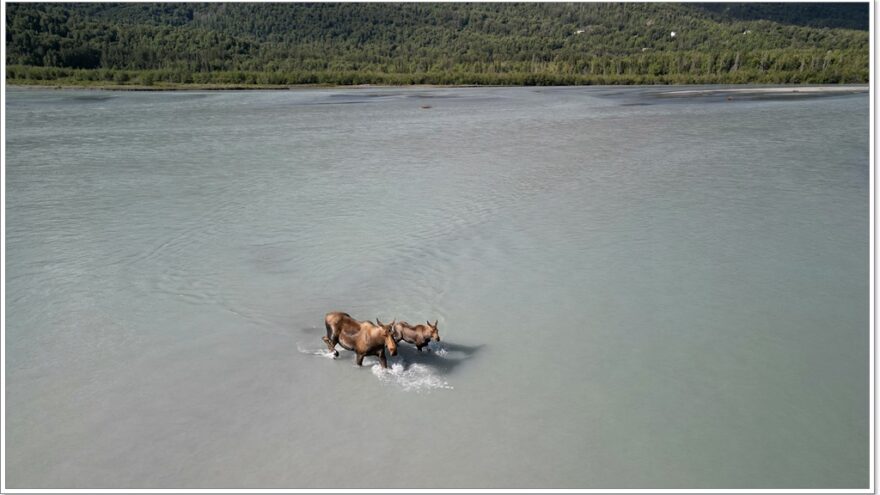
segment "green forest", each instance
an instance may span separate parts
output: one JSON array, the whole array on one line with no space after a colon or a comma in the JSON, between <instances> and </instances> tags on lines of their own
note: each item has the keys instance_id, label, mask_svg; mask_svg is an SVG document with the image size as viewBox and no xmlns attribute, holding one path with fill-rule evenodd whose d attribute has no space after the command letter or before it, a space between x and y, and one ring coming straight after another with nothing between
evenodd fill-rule
<instances>
[{"instance_id":1,"label":"green forest","mask_svg":"<svg viewBox=\"0 0 880 495\"><path fill-rule=\"evenodd\" d=\"M95 3L6 3L6 82L12 84L80 85L162 88L187 86L270 87L303 84L434 84L543 85L735 83L867 83L869 76L868 3L807 4L661 3Z\"/></svg>"}]
</instances>

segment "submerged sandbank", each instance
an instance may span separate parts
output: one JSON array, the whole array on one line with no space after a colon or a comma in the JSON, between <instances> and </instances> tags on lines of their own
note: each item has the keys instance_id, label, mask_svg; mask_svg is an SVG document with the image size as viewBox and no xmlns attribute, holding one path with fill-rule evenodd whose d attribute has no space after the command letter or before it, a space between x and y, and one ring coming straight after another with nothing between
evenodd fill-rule
<instances>
[{"instance_id":1,"label":"submerged sandbank","mask_svg":"<svg viewBox=\"0 0 880 495\"><path fill-rule=\"evenodd\" d=\"M869 91L869 85L847 85L843 86L795 86L773 87L735 87L688 89L675 90L656 93L661 97L691 97L735 95L742 96L809 96L842 94L863 93Z\"/></svg>"}]
</instances>

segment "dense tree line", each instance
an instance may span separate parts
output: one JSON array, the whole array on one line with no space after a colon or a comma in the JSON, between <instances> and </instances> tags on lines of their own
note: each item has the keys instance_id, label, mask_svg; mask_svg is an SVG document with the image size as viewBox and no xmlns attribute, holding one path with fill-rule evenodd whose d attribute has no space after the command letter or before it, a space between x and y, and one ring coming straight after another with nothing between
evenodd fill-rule
<instances>
[{"instance_id":1,"label":"dense tree line","mask_svg":"<svg viewBox=\"0 0 880 495\"><path fill-rule=\"evenodd\" d=\"M868 78L868 4L734 4L464 3L328 4L276 3L146 4L122 3L69 4L7 3L7 79L11 81L75 81L149 85L167 83L252 85L391 83L395 84L568 84L758 82L866 82Z\"/></svg>"}]
</instances>

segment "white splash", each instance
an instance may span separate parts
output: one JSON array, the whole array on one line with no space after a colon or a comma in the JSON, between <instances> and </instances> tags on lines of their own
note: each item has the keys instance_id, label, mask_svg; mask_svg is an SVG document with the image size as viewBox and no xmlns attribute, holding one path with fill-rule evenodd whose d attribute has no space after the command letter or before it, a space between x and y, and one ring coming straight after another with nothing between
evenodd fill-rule
<instances>
[{"instance_id":1,"label":"white splash","mask_svg":"<svg viewBox=\"0 0 880 495\"><path fill-rule=\"evenodd\" d=\"M420 364L411 364L407 365L399 363L393 363L390 368L384 369L378 364L372 365L372 371L382 382L395 385L400 387L405 391L414 391L418 392L427 391L434 389L454 389L448 383L434 374L434 370L428 366Z\"/></svg>"},{"instance_id":2,"label":"white splash","mask_svg":"<svg viewBox=\"0 0 880 495\"><path fill-rule=\"evenodd\" d=\"M329 352L326 348L314 349L307 348L298 342L297 347L298 351L305 354L315 355L333 359L336 357L333 353Z\"/></svg>"},{"instance_id":3,"label":"white splash","mask_svg":"<svg viewBox=\"0 0 880 495\"><path fill-rule=\"evenodd\" d=\"M449 352L444 348L443 348L441 344L435 341L430 341L427 347L437 356L446 358Z\"/></svg>"}]
</instances>

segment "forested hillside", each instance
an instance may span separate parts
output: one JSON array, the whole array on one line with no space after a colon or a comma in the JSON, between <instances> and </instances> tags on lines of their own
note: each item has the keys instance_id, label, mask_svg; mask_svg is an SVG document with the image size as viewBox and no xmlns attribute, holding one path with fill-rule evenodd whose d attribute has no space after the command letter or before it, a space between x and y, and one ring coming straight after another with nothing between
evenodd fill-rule
<instances>
[{"instance_id":1,"label":"forested hillside","mask_svg":"<svg viewBox=\"0 0 880 495\"><path fill-rule=\"evenodd\" d=\"M503 84L728 83L852 83L868 81L868 4L777 4L549 3L262 3L160 4L114 3L72 4L7 3L7 82L17 83L61 83L153 85L180 84L284 85L310 83L345 84L370 83Z\"/></svg>"}]
</instances>

